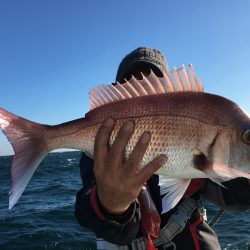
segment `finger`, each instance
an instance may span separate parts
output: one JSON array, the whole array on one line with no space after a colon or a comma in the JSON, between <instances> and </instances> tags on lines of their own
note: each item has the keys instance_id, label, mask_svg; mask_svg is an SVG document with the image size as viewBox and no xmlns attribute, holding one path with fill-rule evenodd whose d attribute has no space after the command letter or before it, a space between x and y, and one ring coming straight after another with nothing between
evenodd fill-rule
<instances>
[{"instance_id":1,"label":"finger","mask_svg":"<svg viewBox=\"0 0 250 250\"><path fill-rule=\"evenodd\" d=\"M97 163L98 163L99 159L101 161L107 157L108 151L108 146L110 134L111 134L114 123L114 120L110 118L104 122L101 126L97 133L95 140L94 149L94 158Z\"/></svg>"},{"instance_id":2,"label":"finger","mask_svg":"<svg viewBox=\"0 0 250 250\"><path fill-rule=\"evenodd\" d=\"M140 163L146 151L150 141L151 137L149 132L144 132L137 143L132 152L127 162L127 164L131 169L131 170L139 167L140 165Z\"/></svg>"},{"instance_id":3,"label":"finger","mask_svg":"<svg viewBox=\"0 0 250 250\"><path fill-rule=\"evenodd\" d=\"M124 156L124 152L127 144L134 130L134 122L130 120L123 124L123 125L119 131L117 136L110 150L110 154L113 162L118 161L120 161Z\"/></svg>"},{"instance_id":4,"label":"finger","mask_svg":"<svg viewBox=\"0 0 250 250\"><path fill-rule=\"evenodd\" d=\"M142 184L146 182L157 170L161 168L164 163L166 163L167 159L168 159L166 155L159 155L144 167L140 172L140 181Z\"/></svg>"}]
</instances>

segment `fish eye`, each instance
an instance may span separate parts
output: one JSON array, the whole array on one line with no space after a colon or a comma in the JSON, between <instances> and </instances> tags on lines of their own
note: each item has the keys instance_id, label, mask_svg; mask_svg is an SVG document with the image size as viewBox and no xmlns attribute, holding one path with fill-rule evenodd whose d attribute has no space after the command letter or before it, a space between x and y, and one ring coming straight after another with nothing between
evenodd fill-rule
<instances>
[{"instance_id":1,"label":"fish eye","mask_svg":"<svg viewBox=\"0 0 250 250\"><path fill-rule=\"evenodd\" d=\"M246 144L250 145L250 130L247 130L243 132L242 135L242 141Z\"/></svg>"}]
</instances>

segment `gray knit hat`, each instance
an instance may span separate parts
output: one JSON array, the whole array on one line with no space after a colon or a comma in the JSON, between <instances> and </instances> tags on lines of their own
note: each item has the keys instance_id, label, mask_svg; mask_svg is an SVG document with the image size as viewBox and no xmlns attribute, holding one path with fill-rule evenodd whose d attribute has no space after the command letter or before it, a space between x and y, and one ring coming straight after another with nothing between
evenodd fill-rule
<instances>
[{"instance_id":1,"label":"gray knit hat","mask_svg":"<svg viewBox=\"0 0 250 250\"><path fill-rule=\"evenodd\" d=\"M158 50L150 48L143 47L139 47L124 57L119 66L117 71L116 80L120 82L124 80L125 77L129 75L135 71L135 68L140 67L143 65L155 71L162 72L163 70L168 71L168 64L165 58L162 53Z\"/></svg>"}]
</instances>

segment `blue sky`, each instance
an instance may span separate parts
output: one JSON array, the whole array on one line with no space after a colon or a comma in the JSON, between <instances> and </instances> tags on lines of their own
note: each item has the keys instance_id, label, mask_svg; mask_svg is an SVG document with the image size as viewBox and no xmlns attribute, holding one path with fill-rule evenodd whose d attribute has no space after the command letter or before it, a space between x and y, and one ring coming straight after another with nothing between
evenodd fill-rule
<instances>
[{"instance_id":1,"label":"blue sky","mask_svg":"<svg viewBox=\"0 0 250 250\"><path fill-rule=\"evenodd\" d=\"M0 106L14 113L34 121L51 125L82 117L89 109L88 92L95 85L114 81L117 68L122 58L132 50L140 46L145 46L157 48L165 54L170 67L192 63L196 71L204 83L206 92L222 95L236 102L250 113L249 89L250 77L250 1L214 0L209 1L163 0L150 1L140 0L129 0L125 1L109 0L104 1L90 0L45 0L41 1L27 0L0 0ZM0 131L0 155L12 154L11 146Z\"/></svg>"}]
</instances>

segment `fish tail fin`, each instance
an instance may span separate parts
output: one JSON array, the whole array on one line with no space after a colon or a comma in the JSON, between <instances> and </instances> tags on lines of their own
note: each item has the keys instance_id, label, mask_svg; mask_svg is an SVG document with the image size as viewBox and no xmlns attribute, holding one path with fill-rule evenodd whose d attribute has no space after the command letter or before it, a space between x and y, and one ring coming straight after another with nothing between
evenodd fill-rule
<instances>
[{"instance_id":1,"label":"fish tail fin","mask_svg":"<svg viewBox=\"0 0 250 250\"><path fill-rule=\"evenodd\" d=\"M38 124L15 115L5 110L0 108L0 128L1 128L11 144L15 153L12 163L11 170L11 186L9 194L9 209L11 209L16 203L22 194L25 188L39 164L48 153L50 151L46 143L46 135L45 130L49 128L49 126Z\"/></svg>"}]
</instances>

